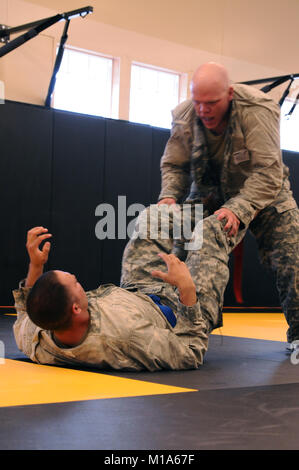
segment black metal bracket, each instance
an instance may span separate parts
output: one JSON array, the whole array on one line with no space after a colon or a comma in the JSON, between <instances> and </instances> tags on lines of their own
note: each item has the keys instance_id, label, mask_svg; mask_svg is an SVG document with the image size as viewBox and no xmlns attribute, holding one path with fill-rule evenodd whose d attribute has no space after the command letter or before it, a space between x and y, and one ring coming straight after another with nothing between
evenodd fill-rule
<instances>
[{"instance_id":1,"label":"black metal bracket","mask_svg":"<svg viewBox=\"0 0 299 470\"><path fill-rule=\"evenodd\" d=\"M0 58L29 40L47 28L58 22L62 20L68 20L78 16L84 17L88 14L93 12L93 7L89 6L56 15L51 17L46 18L22 25L14 27L8 27L4 25L0 25L0 42L5 42L7 45L0 47ZM10 35L21 31L28 31L28 32L11 41L10 40Z\"/></svg>"},{"instance_id":2,"label":"black metal bracket","mask_svg":"<svg viewBox=\"0 0 299 470\"><path fill-rule=\"evenodd\" d=\"M9 27L3 24L0 24L0 43L7 43L9 40L9 34L7 32L8 28Z\"/></svg>"},{"instance_id":3,"label":"black metal bracket","mask_svg":"<svg viewBox=\"0 0 299 470\"><path fill-rule=\"evenodd\" d=\"M88 6L86 7L60 14L16 27L9 28L4 25L0 25L0 42L4 42L6 44L0 48L0 58L7 54L31 39L35 37L40 33L49 27L62 20L67 21L61 38L59 49L57 54L53 72L51 78L45 105L49 107L56 80L56 76L62 60L64 50L64 46L67 39L67 32L69 25L71 19L78 16L84 17L93 12L93 7ZM28 30L26 33L10 41L10 35L24 30Z\"/></svg>"},{"instance_id":4,"label":"black metal bracket","mask_svg":"<svg viewBox=\"0 0 299 470\"><path fill-rule=\"evenodd\" d=\"M256 85L266 83L270 83L261 88L261 92L262 91L266 93L270 91L274 88L286 82L287 81L289 81L289 83L281 98L279 102L280 107L281 106L288 95L292 84L294 80L299 78L299 73L295 74L293 74L273 77L242 82L240 83L250 85ZM292 109L292 112L293 111L296 105L295 103L295 105ZM297 98L296 101L297 103Z\"/></svg>"}]
</instances>

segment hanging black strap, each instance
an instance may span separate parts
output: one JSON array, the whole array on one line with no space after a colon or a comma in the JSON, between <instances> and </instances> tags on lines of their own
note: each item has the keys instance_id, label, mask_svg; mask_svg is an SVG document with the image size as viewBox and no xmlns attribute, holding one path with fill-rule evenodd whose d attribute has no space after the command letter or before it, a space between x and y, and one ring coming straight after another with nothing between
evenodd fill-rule
<instances>
[{"instance_id":1,"label":"hanging black strap","mask_svg":"<svg viewBox=\"0 0 299 470\"><path fill-rule=\"evenodd\" d=\"M45 101L45 105L46 107L50 107L52 95L55 87L57 74L60 68L64 52L64 47L68 37L67 33L70 21L71 20L67 19L61 39L59 47L57 54L55 63L53 71L48 90L47 96Z\"/></svg>"},{"instance_id":2,"label":"hanging black strap","mask_svg":"<svg viewBox=\"0 0 299 470\"><path fill-rule=\"evenodd\" d=\"M294 80L294 79L291 75L291 79L289 83L289 84L283 94L279 102L280 108L282 105L289 93L290 88Z\"/></svg>"}]
</instances>

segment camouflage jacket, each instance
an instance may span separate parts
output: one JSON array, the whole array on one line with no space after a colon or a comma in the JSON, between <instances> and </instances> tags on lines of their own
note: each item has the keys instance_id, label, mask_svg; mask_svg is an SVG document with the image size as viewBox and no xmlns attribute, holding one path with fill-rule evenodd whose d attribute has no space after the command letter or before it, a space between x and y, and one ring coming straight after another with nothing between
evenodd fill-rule
<instances>
[{"instance_id":1,"label":"camouflage jacket","mask_svg":"<svg viewBox=\"0 0 299 470\"><path fill-rule=\"evenodd\" d=\"M173 124L171 134L161 160L162 188L159 198L171 197L180 202L190 192L188 199L204 203L212 202L210 214L220 207L226 207L233 211L245 225L249 224L257 212L270 205L274 205L280 213L297 206L292 194L288 178L290 170L283 164L280 148L280 113L279 106L264 93L250 86L235 84L234 89L234 95L231 104L229 121L225 134L225 146L221 175L215 175L212 170L203 126L200 119L196 116L191 99L186 101L177 106L173 112Z\"/></svg>"},{"instance_id":2,"label":"camouflage jacket","mask_svg":"<svg viewBox=\"0 0 299 470\"><path fill-rule=\"evenodd\" d=\"M90 366L101 369L111 369L139 371L145 369L152 371L163 369L192 369L197 368L203 363L203 357L208 345L208 336L206 332L206 325L201 315L198 303L192 307L186 307L178 302L180 312L176 312L177 325L173 328L151 298L141 292L134 292L112 285L104 285L95 290L87 292L90 321L89 329L83 341L75 347L61 347L53 339L52 332L41 329L31 322L26 312L26 300L29 289L23 288L13 291L17 318L13 328L16 342L19 349L33 361L41 364Z\"/></svg>"}]
</instances>

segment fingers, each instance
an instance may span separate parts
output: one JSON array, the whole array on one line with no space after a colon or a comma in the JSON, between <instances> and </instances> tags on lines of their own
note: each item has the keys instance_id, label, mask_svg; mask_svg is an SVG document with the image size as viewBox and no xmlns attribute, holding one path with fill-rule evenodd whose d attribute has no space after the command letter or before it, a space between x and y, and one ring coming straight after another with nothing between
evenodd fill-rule
<instances>
[{"instance_id":1,"label":"fingers","mask_svg":"<svg viewBox=\"0 0 299 470\"><path fill-rule=\"evenodd\" d=\"M159 205L165 204L169 205L176 204L176 200L172 198L165 198L161 200L156 204Z\"/></svg>"},{"instance_id":2,"label":"fingers","mask_svg":"<svg viewBox=\"0 0 299 470\"><path fill-rule=\"evenodd\" d=\"M158 256L159 256L163 259L166 264L169 263L181 263L181 259L180 261L174 254L170 253L171 254L163 253L159 253Z\"/></svg>"},{"instance_id":3,"label":"fingers","mask_svg":"<svg viewBox=\"0 0 299 470\"><path fill-rule=\"evenodd\" d=\"M182 268L182 265L186 264L180 260L173 254L159 253L158 256L163 259L167 267L167 272L163 272L159 270L155 270L150 274L154 277L157 277L168 283L173 284L174 284L174 278L177 274L177 269L180 265L180 269Z\"/></svg>"},{"instance_id":4,"label":"fingers","mask_svg":"<svg viewBox=\"0 0 299 470\"><path fill-rule=\"evenodd\" d=\"M218 210L213 213L217 215L217 219L220 220L221 220L226 217L225 213L220 210Z\"/></svg>"},{"instance_id":5,"label":"fingers","mask_svg":"<svg viewBox=\"0 0 299 470\"><path fill-rule=\"evenodd\" d=\"M168 271L170 271L173 266L182 263L174 254L160 253L159 252L158 256L163 259L163 260L167 266ZM163 272L159 270L155 270L151 273L153 277L157 277L165 281L167 281L169 277L169 272L167 273Z\"/></svg>"},{"instance_id":6,"label":"fingers","mask_svg":"<svg viewBox=\"0 0 299 470\"><path fill-rule=\"evenodd\" d=\"M43 241L52 237L52 234L48 233L48 229L43 227L35 227L28 231L27 236L27 240L26 247L29 253L37 250L40 245ZM45 244L42 250L44 254L48 253L50 249L50 244Z\"/></svg>"},{"instance_id":7,"label":"fingers","mask_svg":"<svg viewBox=\"0 0 299 470\"><path fill-rule=\"evenodd\" d=\"M46 242L43 247L42 250L42 252L45 254L43 255L48 255L51 247L51 243L50 242Z\"/></svg>"},{"instance_id":8,"label":"fingers","mask_svg":"<svg viewBox=\"0 0 299 470\"><path fill-rule=\"evenodd\" d=\"M183 262L173 254L159 253L158 256L160 256L162 258L166 265L169 272L178 265L183 264Z\"/></svg>"},{"instance_id":9,"label":"fingers","mask_svg":"<svg viewBox=\"0 0 299 470\"><path fill-rule=\"evenodd\" d=\"M239 223L234 222L231 227L231 229L228 233L229 236L235 236L237 234L239 226Z\"/></svg>"},{"instance_id":10,"label":"fingers","mask_svg":"<svg viewBox=\"0 0 299 470\"><path fill-rule=\"evenodd\" d=\"M224 225L224 230L227 231L229 236L235 235L237 233L239 225L239 223L231 218L227 221L227 222L225 226Z\"/></svg>"},{"instance_id":11,"label":"fingers","mask_svg":"<svg viewBox=\"0 0 299 470\"><path fill-rule=\"evenodd\" d=\"M38 227L34 227L28 231L28 236L35 236L40 234L41 233L48 231L48 229L44 227L40 226L36 226Z\"/></svg>"},{"instance_id":12,"label":"fingers","mask_svg":"<svg viewBox=\"0 0 299 470\"><path fill-rule=\"evenodd\" d=\"M237 234L239 227L240 223L238 219L234 218L231 218L227 223L224 228L224 230L228 231L228 236L233 236Z\"/></svg>"},{"instance_id":13,"label":"fingers","mask_svg":"<svg viewBox=\"0 0 299 470\"><path fill-rule=\"evenodd\" d=\"M48 231L48 229L43 227L35 227L28 231L27 236L27 241L29 242L38 241L38 243L43 240L52 236L51 234L47 233Z\"/></svg>"},{"instance_id":14,"label":"fingers","mask_svg":"<svg viewBox=\"0 0 299 470\"><path fill-rule=\"evenodd\" d=\"M152 276L163 280L164 281L166 281L167 277L167 273L163 273L162 271L154 270L156 271L152 271L151 274Z\"/></svg>"},{"instance_id":15,"label":"fingers","mask_svg":"<svg viewBox=\"0 0 299 470\"><path fill-rule=\"evenodd\" d=\"M214 212L217 216L217 219L220 221L224 219L226 220L226 224L223 226L224 231L228 232L228 236L235 236L237 233L239 228L240 222L236 215L231 211L227 209L224 208Z\"/></svg>"}]
</instances>

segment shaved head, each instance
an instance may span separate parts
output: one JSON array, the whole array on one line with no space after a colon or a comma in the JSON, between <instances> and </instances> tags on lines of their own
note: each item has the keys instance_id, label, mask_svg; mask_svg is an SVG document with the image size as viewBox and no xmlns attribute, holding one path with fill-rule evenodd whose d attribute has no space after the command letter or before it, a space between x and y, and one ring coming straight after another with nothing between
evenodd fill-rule
<instances>
[{"instance_id":1,"label":"shaved head","mask_svg":"<svg viewBox=\"0 0 299 470\"><path fill-rule=\"evenodd\" d=\"M230 83L228 73L224 66L213 62L212 62L201 65L197 68L193 75L191 83L191 89L192 91L197 89L218 91L222 92L228 90Z\"/></svg>"},{"instance_id":2,"label":"shaved head","mask_svg":"<svg viewBox=\"0 0 299 470\"><path fill-rule=\"evenodd\" d=\"M230 80L227 70L222 65L211 62L199 66L194 73L190 86L193 104L197 115L199 116L204 126L209 129L218 134L222 133L226 128L230 107L230 103L233 98L233 88L230 84Z\"/></svg>"}]
</instances>

